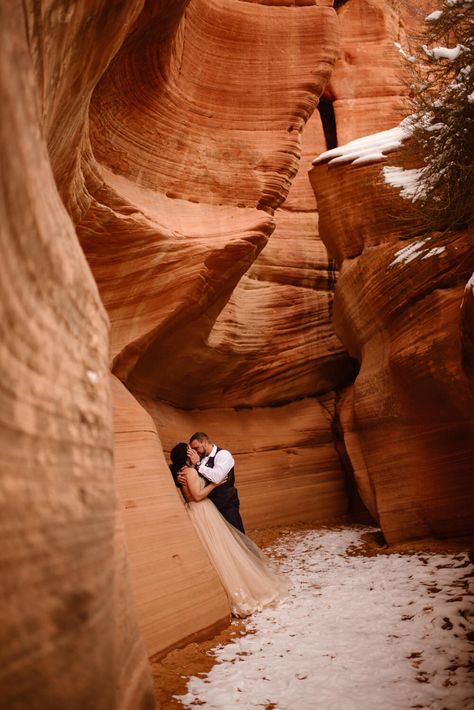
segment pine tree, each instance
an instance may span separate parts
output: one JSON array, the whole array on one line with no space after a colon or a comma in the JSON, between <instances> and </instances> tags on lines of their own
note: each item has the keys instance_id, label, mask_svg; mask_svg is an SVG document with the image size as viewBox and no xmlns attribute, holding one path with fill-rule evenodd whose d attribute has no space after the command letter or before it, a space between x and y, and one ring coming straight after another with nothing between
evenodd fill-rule
<instances>
[{"instance_id":1,"label":"pine tree","mask_svg":"<svg viewBox=\"0 0 474 710\"><path fill-rule=\"evenodd\" d=\"M411 146L423 159L423 165L419 175L417 191L414 198L414 205L426 229L441 231L463 228L473 222L474 212L474 0L445 0L440 8L426 17L426 32L415 55L409 58L414 76L411 89L412 114L410 121L412 132Z\"/></svg>"}]
</instances>

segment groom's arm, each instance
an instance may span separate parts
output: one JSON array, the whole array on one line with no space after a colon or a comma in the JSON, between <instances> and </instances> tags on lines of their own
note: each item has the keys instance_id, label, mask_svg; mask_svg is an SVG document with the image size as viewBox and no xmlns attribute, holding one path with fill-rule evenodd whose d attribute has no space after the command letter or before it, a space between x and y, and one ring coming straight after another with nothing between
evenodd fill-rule
<instances>
[{"instance_id":1,"label":"groom's arm","mask_svg":"<svg viewBox=\"0 0 474 710\"><path fill-rule=\"evenodd\" d=\"M207 466L203 464L198 464L198 472L208 480L219 485L221 483L225 480L234 465L234 460L230 452L226 450L220 450L216 455L213 468Z\"/></svg>"}]
</instances>

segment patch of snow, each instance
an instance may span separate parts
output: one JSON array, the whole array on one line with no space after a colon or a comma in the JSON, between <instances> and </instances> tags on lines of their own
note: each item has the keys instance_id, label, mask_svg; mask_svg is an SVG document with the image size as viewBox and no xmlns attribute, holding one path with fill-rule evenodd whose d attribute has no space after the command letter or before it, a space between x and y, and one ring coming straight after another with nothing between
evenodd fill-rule
<instances>
[{"instance_id":1,"label":"patch of snow","mask_svg":"<svg viewBox=\"0 0 474 710\"><path fill-rule=\"evenodd\" d=\"M438 20L442 15L444 13L440 10L436 10L431 13L425 17L425 21L429 21L429 22Z\"/></svg>"},{"instance_id":2,"label":"patch of snow","mask_svg":"<svg viewBox=\"0 0 474 710\"><path fill-rule=\"evenodd\" d=\"M422 258L422 260L426 259L433 256L443 253L446 249L446 248L447 247L444 246L440 247L435 247L429 250Z\"/></svg>"},{"instance_id":3,"label":"patch of snow","mask_svg":"<svg viewBox=\"0 0 474 710\"><path fill-rule=\"evenodd\" d=\"M291 579L291 598L276 608L269 608L251 617L245 624L250 633L214 650L217 663L208 674L188 679L187 694L177 698L187 708L203 707L207 710L255 710L270 707L280 710L310 709L315 710L397 710L414 707L436 710L447 707L465 710L472 707L472 688L469 670L470 646L466 634L471 628L472 612L469 587L472 583L471 566L466 555L421 553L376 555L372 557L347 555L348 550L359 545L361 532L351 529L327 529L288 533L274 548L275 555L286 555L280 569Z\"/></svg>"},{"instance_id":4,"label":"patch of snow","mask_svg":"<svg viewBox=\"0 0 474 710\"><path fill-rule=\"evenodd\" d=\"M425 44L422 47L427 56L431 57L435 59L447 59L452 61L458 58L464 49L463 45L457 44L455 48L440 47L436 47L430 50Z\"/></svg>"},{"instance_id":5,"label":"patch of snow","mask_svg":"<svg viewBox=\"0 0 474 710\"><path fill-rule=\"evenodd\" d=\"M394 187L401 189L401 196L409 199L415 196L419 189L419 180L422 170L420 169L405 169L393 166L384 166L383 171L384 179L386 183Z\"/></svg>"},{"instance_id":6,"label":"patch of snow","mask_svg":"<svg viewBox=\"0 0 474 710\"><path fill-rule=\"evenodd\" d=\"M439 122L437 123L424 125L424 130L429 131L427 132L432 132L440 130L446 127L447 126L443 123Z\"/></svg>"},{"instance_id":7,"label":"patch of snow","mask_svg":"<svg viewBox=\"0 0 474 710\"><path fill-rule=\"evenodd\" d=\"M399 264L408 264L427 250L422 248L426 242L430 240L430 236L424 239L420 239L397 251L394 255L396 257L389 265L389 267Z\"/></svg>"},{"instance_id":8,"label":"patch of snow","mask_svg":"<svg viewBox=\"0 0 474 710\"><path fill-rule=\"evenodd\" d=\"M366 136L356 139L346 144L324 152L313 160L313 166L325 162L329 164L345 163L362 164L365 162L376 162L387 159L385 153L392 151L400 147L404 141L411 135L410 121L406 119L394 128Z\"/></svg>"},{"instance_id":9,"label":"patch of snow","mask_svg":"<svg viewBox=\"0 0 474 710\"><path fill-rule=\"evenodd\" d=\"M394 42L394 46L398 49L403 58L410 62L414 62L416 61L416 57L414 55L410 56L404 50L399 42Z\"/></svg>"},{"instance_id":10,"label":"patch of snow","mask_svg":"<svg viewBox=\"0 0 474 710\"><path fill-rule=\"evenodd\" d=\"M98 373L90 369L86 371L86 375L89 381L93 384L97 384L99 377Z\"/></svg>"}]
</instances>

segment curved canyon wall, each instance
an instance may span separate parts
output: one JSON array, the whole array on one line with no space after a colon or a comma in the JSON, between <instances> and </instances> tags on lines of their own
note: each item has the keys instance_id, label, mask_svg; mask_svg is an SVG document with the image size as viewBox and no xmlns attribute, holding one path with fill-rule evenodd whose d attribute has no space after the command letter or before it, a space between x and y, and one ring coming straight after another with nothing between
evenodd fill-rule
<instances>
[{"instance_id":1,"label":"curved canyon wall","mask_svg":"<svg viewBox=\"0 0 474 710\"><path fill-rule=\"evenodd\" d=\"M108 319L70 218L59 195L62 186L68 192L81 147L90 93L141 6L138 2L110 10L108 2L94 3L94 20L91 24L91 2L72 6L50 2L8 2L0 6L2 116L0 124L2 157L1 224L2 277L0 283L1 336L0 487L2 544L0 548L1 642L0 704L6 708L154 708L148 662L133 607L123 526L117 510L113 470L113 436L108 373Z\"/></svg>"},{"instance_id":2,"label":"curved canyon wall","mask_svg":"<svg viewBox=\"0 0 474 710\"><path fill-rule=\"evenodd\" d=\"M336 519L348 511L347 481L332 439L336 389L353 381L353 364L331 327L334 266L318 238L316 203L306 174L313 155L327 146L316 106L338 55L338 23L332 3L249 3L238 0L193 0L187 3L147 3L133 30L95 90L90 109L89 145L83 154L84 195L75 200L77 231L111 321L110 352L117 417L116 457L137 610L150 655L160 654L167 646L221 623L227 612L221 590L192 530L169 474L166 459L173 444L201 428L235 453L244 521L249 528L292 522ZM189 588L192 575L202 578L195 591ZM217 589L210 603L209 589Z\"/></svg>"},{"instance_id":3,"label":"curved canyon wall","mask_svg":"<svg viewBox=\"0 0 474 710\"><path fill-rule=\"evenodd\" d=\"M361 367L353 387L346 390L339 406L346 448L350 457L361 496L389 542L428 536L446 537L472 534L474 527L474 429L472 383L472 282L465 288L474 270L472 231L448 235L433 234L409 240L408 221L400 217L410 211L410 201L384 179L384 165L395 171L417 167L390 146L382 163L374 155L382 134L369 137L365 145L343 146L316 163L310 174L320 213L320 235L340 269L333 308L336 333ZM390 129L397 123L398 91L389 70L375 72L376 78L387 82L382 96L390 108L375 118L376 111L355 109L353 122L344 121L347 89L336 68L328 88L334 97L336 119L342 113L342 131L345 141L362 137L376 129ZM391 36L407 53L416 13L402 14L398 32ZM356 105L370 106L371 102L363 97L370 87L366 82L353 99ZM340 14L342 27L350 22L356 6L349 3ZM422 16L433 6L425 4ZM357 86L349 81L351 92ZM362 31L371 32L366 23ZM341 194L345 205L341 211Z\"/></svg>"},{"instance_id":4,"label":"curved canyon wall","mask_svg":"<svg viewBox=\"0 0 474 710\"><path fill-rule=\"evenodd\" d=\"M15 573L1 577L7 612L1 633L16 644L4 644L2 700L46 707L152 707L145 652L150 656L227 624L229 609L223 589L189 522L166 463L172 445L200 428L235 453L244 521L248 528L338 519L349 511L352 468L363 500L391 542L411 536L463 534L471 523L465 500L468 491L472 398L464 374L473 371L472 289L461 295L470 270L467 235L453 237L439 254L402 266L392 265L402 235L386 216L406 206L395 189L383 184L379 166L318 166L311 172L317 203L307 175L314 155L366 133L393 127L405 113L405 86L399 49L432 4L355 0L333 3L328 0L156 0L109 3L15 2L2 10L2 147L5 151L1 241L8 259L1 299L5 326L0 362L5 385L2 396L2 501L6 510L1 565Z\"/></svg>"}]
</instances>

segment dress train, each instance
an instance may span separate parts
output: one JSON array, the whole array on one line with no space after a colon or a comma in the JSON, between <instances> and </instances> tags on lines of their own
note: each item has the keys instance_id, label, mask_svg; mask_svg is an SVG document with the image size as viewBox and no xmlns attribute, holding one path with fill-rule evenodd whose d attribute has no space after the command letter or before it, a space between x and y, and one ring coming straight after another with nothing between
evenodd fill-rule
<instances>
[{"instance_id":1,"label":"dress train","mask_svg":"<svg viewBox=\"0 0 474 710\"><path fill-rule=\"evenodd\" d=\"M288 596L288 586L286 580L272 568L272 563L249 538L227 522L210 500L204 499L198 502L188 502L187 509L191 520L219 576L228 596L233 616L245 617L266 606L282 600Z\"/></svg>"}]
</instances>

